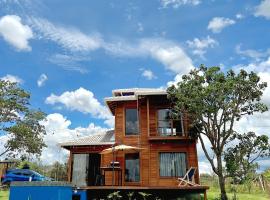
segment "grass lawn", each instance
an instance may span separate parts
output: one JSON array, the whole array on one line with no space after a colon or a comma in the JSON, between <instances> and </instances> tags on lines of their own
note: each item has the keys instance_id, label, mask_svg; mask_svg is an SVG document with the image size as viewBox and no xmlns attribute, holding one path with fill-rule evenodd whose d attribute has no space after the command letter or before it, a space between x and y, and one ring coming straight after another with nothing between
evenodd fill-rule
<instances>
[{"instance_id":1,"label":"grass lawn","mask_svg":"<svg viewBox=\"0 0 270 200\"><path fill-rule=\"evenodd\" d=\"M267 193L262 193L264 192L256 194L252 193L251 194L245 193L238 193L237 196L237 200L255 200L253 199L260 200L269 200L270 197L269 197ZM209 191L207 194L208 200L213 200L217 199L218 195L219 197L219 192L217 192ZM230 200L231 198L232 200L233 194L234 193L227 193Z\"/></svg>"},{"instance_id":2,"label":"grass lawn","mask_svg":"<svg viewBox=\"0 0 270 200\"><path fill-rule=\"evenodd\" d=\"M0 190L0 199L3 200L8 200L9 195L9 191L5 190Z\"/></svg>"}]
</instances>

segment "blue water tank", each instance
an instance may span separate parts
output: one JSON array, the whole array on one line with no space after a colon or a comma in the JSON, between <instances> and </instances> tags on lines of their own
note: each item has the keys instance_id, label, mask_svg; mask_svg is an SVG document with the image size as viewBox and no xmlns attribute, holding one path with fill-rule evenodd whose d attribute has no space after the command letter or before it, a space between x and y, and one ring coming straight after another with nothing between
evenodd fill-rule
<instances>
[{"instance_id":1,"label":"blue water tank","mask_svg":"<svg viewBox=\"0 0 270 200\"><path fill-rule=\"evenodd\" d=\"M10 195L9 200L72 200L72 188L71 184L64 182L49 182L44 181L46 182L12 182L10 189Z\"/></svg>"}]
</instances>

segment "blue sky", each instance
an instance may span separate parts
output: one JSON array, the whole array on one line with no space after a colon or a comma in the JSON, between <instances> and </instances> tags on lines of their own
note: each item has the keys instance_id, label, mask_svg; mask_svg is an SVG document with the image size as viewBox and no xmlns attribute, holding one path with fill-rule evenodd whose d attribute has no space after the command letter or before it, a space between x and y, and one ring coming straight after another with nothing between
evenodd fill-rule
<instances>
[{"instance_id":1,"label":"blue sky","mask_svg":"<svg viewBox=\"0 0 270 200\"><path fill-rule=\"evenodd\" d=\"M136 1L122 0L116 1L110 0L90 1L84 0L78 1L32 0L0 0L0 76L4 79L15 80L25 89L31 93L31 103L33 107L40 108L48 114L48 120L45 125L50 132L59 132L46 141L54 142L43 159L54 157L55 141L89 134L98 130L103 130L111 126L112 119L104 106L103 98L111 95L111 90L118 88L141 87L166 87L169 83L179 79L180 75L201 64L208 66L219 65L225 70L232 68L236 70L243 68L256 71L267 81L270 76L270 42L269 38L270 28L270 0L248 0L244 1L226 0L153 0L149 1L141 0ZM237 127L242 130L247 130L252 127L261 133L266 131L268 121L262 121L256 115L254 119L246 119ZM264 99L266 103L270 102L270 92L266 91ZM261 121L262 125L255 127L255 120ZM270 166L270 162L266 162L262 165ZM203 155L200 162L204 162Z\"/></svg>"}]
</instances>

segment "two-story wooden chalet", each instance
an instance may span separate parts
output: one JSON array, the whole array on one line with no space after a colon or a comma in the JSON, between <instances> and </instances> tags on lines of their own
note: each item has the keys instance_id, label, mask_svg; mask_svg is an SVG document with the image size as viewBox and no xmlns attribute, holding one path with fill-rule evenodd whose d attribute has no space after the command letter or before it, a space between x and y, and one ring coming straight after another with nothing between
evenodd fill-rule
<instances>
[{"instance_id":1,"label":"two-story wooden chalet","mask_svg":"<svg viewBox=\"0 0 270 200\"><path fill-rule=\"evenodd\" d=\"M170 118L170 111L171 105L167 98L167 94L165 90L161 89L144 89L135 88L131 89L123 89L113 90L112 97L105 98L105 102L115 119L115 130L104 133L99 133L73 141L62 143L61 146L70 151L69 166L68 176L70 181L77 186L84 186L111 185L114 179L116 185L126 186L146 187L150 188L169 187L177 187L178 183L177 178L183 176L190 167L196 167L195 182L199 184L199 178L198 161L196 145L197 141L190 136L189 123L189 119L185 113L174 119ZM100 154L101 150L121 144L138 147L139 151L118 151L114 154ZM112 161L120 162L113 171L110 170L106 172L102 182L98 181L100 176L104 174L102 170L110 166Z\"/></svg>"}]
</instances>

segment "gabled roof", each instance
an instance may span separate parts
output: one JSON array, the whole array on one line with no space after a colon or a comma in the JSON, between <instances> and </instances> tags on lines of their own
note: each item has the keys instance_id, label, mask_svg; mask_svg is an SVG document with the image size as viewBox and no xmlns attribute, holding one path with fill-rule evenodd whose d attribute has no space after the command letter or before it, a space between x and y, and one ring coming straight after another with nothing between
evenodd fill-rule
<instances>
[{"instance_id":1,"label":"gabled roof","mask_svg":"<svg viewBox=\"0 0 270 200\"><path fill-rule=\"evenodd\" d=\"M117 89L112 91L112 97L108 97L104 98L106 104L110 110L113 115L114 113L114 111L116 102L121 101L132 101L137 100L138 96L160 95L167 95L167 93L165 89L159 88L130 88L128 89Z\"/></svg>"},{"instance_id":2,"label":"gabled roof","mask_svg":"<svg viewBox=\"0 0 270 200\"><path fill-rule=\"evenodd\" d=\"M111 130L106 132L94 134L89 136L83 137L73 140L61 143L60 142L60 146L65 148L73 146L90 146L107 145L113 145L115 142L114 136L114 132L115 131Z\"/></svg>"}]
</instances>

